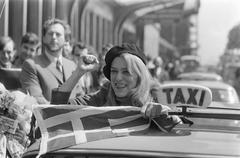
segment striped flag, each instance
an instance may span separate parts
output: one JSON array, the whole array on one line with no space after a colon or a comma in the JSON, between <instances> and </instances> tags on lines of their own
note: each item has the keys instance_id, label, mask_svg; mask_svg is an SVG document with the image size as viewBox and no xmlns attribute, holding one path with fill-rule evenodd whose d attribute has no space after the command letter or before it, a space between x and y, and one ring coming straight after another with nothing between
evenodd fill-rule
<instances>
[{"instance_id":1,"label":"striped flag","mask_svg":"<svg viewBox=\"0 0 240 158\"><path fill-rule=\"evenodd\" d=\"M121 106L99 107L84 106L72 105L37 105L34 109L34 114L35 116L42 135L39 156L45 153L78 144L97 140L102 139L111 138L115 137L128 135L135 132L146 130L150 125L149 119L144 119L140 113L142 109L138 107L126 106Z\"/></svg>"}]
</instances>

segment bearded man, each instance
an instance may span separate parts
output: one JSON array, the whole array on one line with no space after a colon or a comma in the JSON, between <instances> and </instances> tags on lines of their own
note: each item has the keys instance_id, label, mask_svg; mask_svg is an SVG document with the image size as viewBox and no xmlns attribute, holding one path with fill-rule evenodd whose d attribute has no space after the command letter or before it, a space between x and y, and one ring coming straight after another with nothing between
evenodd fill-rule
<instances>
[{"instance_id":1,"label":"bearded man","mask_svg":"<svg viewBox=\"0 0 240 158\"><path fill-rule=\"evenodd\" d=\"M67 41L66 38L68 26L65 22L59 19L49 19L43 24L42 35L42 51L40 55L35 57L32 59L28 59L23 63L22 67L22 71L20 75L20 79L23 90L27 93L36 98L39 104L45 104L50 103L52 94L52 89L56 88L63 84L65 80L67 80L75 69L77 65L72 61L66 58L62 55L64 47Z\"/></svg>"}]
</instances>

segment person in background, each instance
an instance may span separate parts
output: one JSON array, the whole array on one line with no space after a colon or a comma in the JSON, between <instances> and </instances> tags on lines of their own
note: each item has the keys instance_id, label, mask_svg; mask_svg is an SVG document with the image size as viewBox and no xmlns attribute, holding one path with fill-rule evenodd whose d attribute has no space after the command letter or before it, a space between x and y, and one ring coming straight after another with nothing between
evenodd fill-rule
<instances>
[{"instance_id":1,"label":"person in background","mask_svg":"<svg viewBox=\"0 0 240 158\"><path fill-rule=\"evenodd\" d=\"M72 36L71 26L67 24L66 26L66 30L65 37L66 35L66 40L65 44L63 48L63 56L69 59L72 59L71 52L72 54L72 48L73 50L72 46L73 48L72 43L73 43Z\"/></svg>"},{"instance_id":2,"label":"person in background","mask_svg":"<svg viewBox=\"0 0 240 158\"><path fill-rule=\"evenodd\" d=\"M70 98L74 98L74 97L86 94L90 92L92 87L92 84L93 80L91 72L88 72L81 77L76 85L72 91ZM72 55L72 60L77 64L80 57L80 56L87 55L89 52L87 46L82 42L78 42L74 44L73 47L71 55Z\"/></svg>"},{"instance_id":3,"label":"person in background","mask_svg":"<svg viewBox=\"0 0 240 158\"><path fill-rule=\"evenodd\" d=\"M237 68L234 75L235 75L235 80L234 78L233 86L237 92L237 93L240 99L240 68Z\"/></svg>"},{"instance_id":4,"label":"person in background","mask_svg":"<svg viewBox=\"0 0 240 158\"><path fill-rule=\"evenodd\" d=\"M107 44L102 47L102 52L100 56L100 61L102 61L104 67L105 65L105 60L104 60L107 53L107 52L114 46L110 43ZM103 67L102 66L102 68L103 68Z\"/></svg>"},{"instance_id":5,"label":"person in background","mask_svg":"<svg viewBox=\"0 0 240 158\"><path fill-rule=\"evenodd\" d=\"M12 62L13 62L15 54L16 54L15 46L15 42L13 41L11 37L7 36L4 36L0 37L0 68L12 68L13 66Z\"/></svg>"},{"instance_id":6,"label":"person in background","mask_svg":"<svg viewBox=\"0 0 240 158\"><path fill-rule=\"evenodd\" d=\"M99 77L98 81L99 85L100 86L104 85L105 82L107 82L107 78L104 76L103 72L103 68L105 65L106 64L104 58L105 60L106 53L114 46L110 43L109 43L105 45L104 45L102 49L102 53L101 53L99 58L99 62L98 77L99 75L98 79Z\"/></svg>"},{"instance_id":7,"label":"person in background","mask_svg":"<svg viewBox=\"0 0 240 158\"><path fill-rule=\"evenodd\" d=\"M66 58L62 56L63 48L66 43L66 37L68 26L65 22L59 19L52 18L54 19L49 19L44 22L42 29L42 51L40 55L35 57L32 59L28 59L23 63L22 67L22 71L20 75L20 79L23 90L36 98L39 104L46 104L50 102L52 93L52 89L59 87L66 80L70 77L72 73L75 69L76 65L73 61Z\"/></svg>"},{"instance_id":8,"label":"person in background","mask_svg":"<svg viewBox=\"0 0 240 158\"><path fill-rule=\"evenodd\" d=\"M90 72L92 77L92 81L91 90L87 93L92 92L94 92L99 89L100 86L99 81L99 74L98 72L99 68L99 64L95 69ZM96 50L93 46L89 46L88 49L88 54L90 55L94 55L99 61L99 55Z\"/></svg>"},{"instance_id":9,"label":"person in background","mask_svg":"<svg viewBox=\"0 0 240 158\"><path fill-rule=\"evenodd\" d=\"M40 44L39 38L35 33L29 32L22 37L21 41L20 50L19 50L17 55L13 63L15 67L21 68L23 63L26 59L35 57L38 53L38 48L39 50Z\"/></svg>"},{"instance_id":10,"label":"person in background","mask_svg":"<svg viewBox=\"0 0 240 158\"><path fill-rule=\"evenodd\" d=\"M168 63L167 64L165 69L168 71L170 80L176 80L179 74L181 74L183 71L182 64L181 66L180 61L181 60L177 59L173 61L171 61Z\"/></svg>"},{"instance_id":11,"label":"person in background","mask_svg":"<svg viewBox=\"0 0 240 158\"><path fill-rule=\"evenodd\" d=\"M14 65L12 64L16 53L15 46L15 44L11 37L7 36L2 36L4 37L0 37L0 82L9 90L13 90L21 88L21 84L19 80L19 75L21 71L21 69L16 69Z\"/></svg>"},{"instance_id":12,"label":"person in background","mask_svg":"<svg viewBox=\"0 0 240 158\"><path fill-rule=\"evenodd\" d=\"M153 77L155 72L154 71L155 66L153 62L153 60L149 55L147 58L147 64L146 65L152 77Z\"/></svg>"},{"instance_id":13,"label":"person in background","mask_svg":"<svg viewBox=\"0 0 240 158\"><path fill-rule=\"evenodd\" d=\"M71 55L72 60L77 64L79 59L82 54L87 54L88 52L88 50L87 45L83 42L77 42L75 43L74 43L72 48Z\"/></svg>"},{"instance_id":14,"label":"person in background","mask_svg":"<svg viewBox=\"0 0 240 158\"><path fill-rule=\"evenodd\" d=\"M105 59L106 64L103 69L104 76L110 81L103 85L103 87L96 92L88 94L71 99L69 99L71 91L80 78L86 73L93 70L97 67L99 63L96 57L92 55L81 56L76 70L74 71L72 75L64 84L57 88L53 89L52 104L62 104L67 103L76 105L102 106L132 106L139 107L146 110L143 111L143 115L150 118L158 116L162 116L163 123L162 126L162 130L167 132L173 128L177 124L181 122L180 118L172 116L167 115L166 111L167 107L158 103L158 91L160 87L160 84L154 80L152 78L146 66L146 59L144 54L136 45L132 44L125 43L121 46L115 46L110 49L107 53Z\"/></svg>"},{"instance_id":15,"label":"person in background","mask_svg":"<svg viewBox=\"0 0 240 158\"><path fill-rule=\"evenodd\" d=\"M153 65L154 65L152 69L153 70L150 70L152 73L153 78L157 80L159 83L163 83L165 81L169 80L169 76L168 72L164 69L162 58L158 56L159 57L154 58L153 61Z\"/></svg>"}]
</instances>

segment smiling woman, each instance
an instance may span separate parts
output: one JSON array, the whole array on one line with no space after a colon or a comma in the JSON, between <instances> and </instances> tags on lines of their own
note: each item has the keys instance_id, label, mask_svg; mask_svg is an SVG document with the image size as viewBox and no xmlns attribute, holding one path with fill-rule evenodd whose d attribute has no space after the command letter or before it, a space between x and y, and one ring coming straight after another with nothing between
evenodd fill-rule
<instances>
[{"instance_id":1,"label":"smiling woman","mask_svg":"<svg viewBox=\"0 0 240 158\"><path fill-rule=\"evenodd\" d=\"M148 111L146 117L152 118L160 115L164 115L163 122L167 123L169 128L180 122L179 118L174 119L166 115L168 107L164 105L159 104L158 95L159 83L152 78L145 64L146 63L146 59L144 55L141 51L135 44L124 43L120 46L115 46L110 49L105 56L105 60L106 64L103 69L104 76L110 81L105 84L97 91L93 93L87 94L83 96L79 96L73 99L69 99L69 96L73 87L74 87L77 82L86 72L94 70L98 63L97 59L91 64L87 64L83 62L83 57L80 57L77 69L75 71L69 79L62 85L58 88L53 90L52 100L52 104L63 104L68 102L73 105L84 105L100 107L105 106L128 106L141 107L145 106ZM97 58L91 55L86 54L86 56L90 56L93 58ZM166 131L170 130L168 128Z\"/></svg>"},{"instance_id":2,"label":"smiling woman","mask_svg":"<svg viewBox=\"0 0 240 158\"><path fill-rule=\"evenodd\" d=\"M152 85L158 85L152 79L145 64L145 57L138 47L132 44L124 44L121 46L115 46L108 51L105 58L106 65L103 69L103 73L110 82L106 83L99 92L95 93L95 95L90 94L91 97L82 97L71 100L69 102L73 104L82 104L94 106L102 106L132 104L135 106L141 106L149 101L149 97ZM98 64L97 59L91 64L87 64L83 62L84 56L79 59L78 67L72 78L61 86L57 91L64 91L66 92L71 91L71 88L74 87L76 81L86 72L93 70ZM58 100L53 94L53 103ZM95 58L93 55L85 55L90 57ZM68 101L68 96L64 102L66 103ZM120 98L124 98L123 100ZM129 103L126 101L130 101ZM53 93L56 94L56 92Z\"/></svg>"},{"instance_id":3,"label":"smiling woman","mask_svg":"<svg viewBox=\"0 0 240 158\"><path fill-rule=\"evenodd\" d=\"M93 106L104 106L123 105L128 104L139 107L142 106L151 100L151 92L153 85L157 86L158 82L154 82L145 64L146 60L144 55L141 51L136 45L132 44L126 44L126 43L121 46L115 46L108 51L105 58L106 65L103 69L103 73L110 82L111 83L106 83L102 89L94 95L89 95L92 97L80 97L73 100L69 100L70 103L75 104L85 104ZM57 91L63 91L67 92L73 87L75 83L85 72L93 70L98 64L97 59L91 64L85 64L82 57L78 63L78 67L72 78L61 86ZM53 95L53 103L57 100ZM95 57L91 55L87 55L87 56ZM65 102L69 101L67 99Z\"/></svg>"}]
</instances>

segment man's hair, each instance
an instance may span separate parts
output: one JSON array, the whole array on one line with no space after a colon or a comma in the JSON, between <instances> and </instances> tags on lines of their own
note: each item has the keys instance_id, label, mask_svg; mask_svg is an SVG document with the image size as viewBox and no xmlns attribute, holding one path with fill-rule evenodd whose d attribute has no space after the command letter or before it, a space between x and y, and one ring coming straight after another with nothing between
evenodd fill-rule
<instances>
[{"instance_id":1,"label":"man's hair","mask_svg":"<svg viewBox=\"0 0 240 158\"><path fill-rule=\"evenodd\" d=\"M76 48L82 49L86 49L87 47L87 45L85 43L81 42L76 42L73 44L72 53L73 55Z\"/></svg>"},{"instance_id":2,"label":"man's hair","mask_svg":"<svg viewBox=\"0 0 240 158\"><path fill-rule=\"evenodd\" d=\"M39 44L39 38L38 37L35 33L29 32L27 33L23 36L21 40L21 44L25 44L24 43L28 44L35 45Z\"/></svg>"},{"instance_id":3,"label":"man's hair","mask_svg":"<svg viewBox=\"0 0 240 158\"><path fill-rule=\"evenodd\" d=\"M87 45L83 42L77 42L73 44L73 49L76 48L83 49L87 48Z\"/></svg>"},{"instance_id":4,"label":"man's hair","mask_svg":"<svg viewBox=\"0 0 240 158\"><path fill-rule=\"evenodd\" d=\"M12 42L13 44L14 50L15 48L15 43L12 39L11 37L7 36L3 36L1 37L0 38L0 50L3 50L6 44Z\"/></svg>"},{"instance_id":5,"label":"man's hair","mask_svg":"<svg viewBox=\"0 0 240 158\"><path fill-rule=\"evenodd\" d=\"M52 18L47 20L46 20L43 25L42 30L42 35L45 36L46 34L46 33L51 25L58 24L62 25L64 27L65 37L65 38L67 41L66 37L70 36L69 35L69 32L71 32L70 26L64 21L56 18Z\"/></svg>"}]
</instances>

